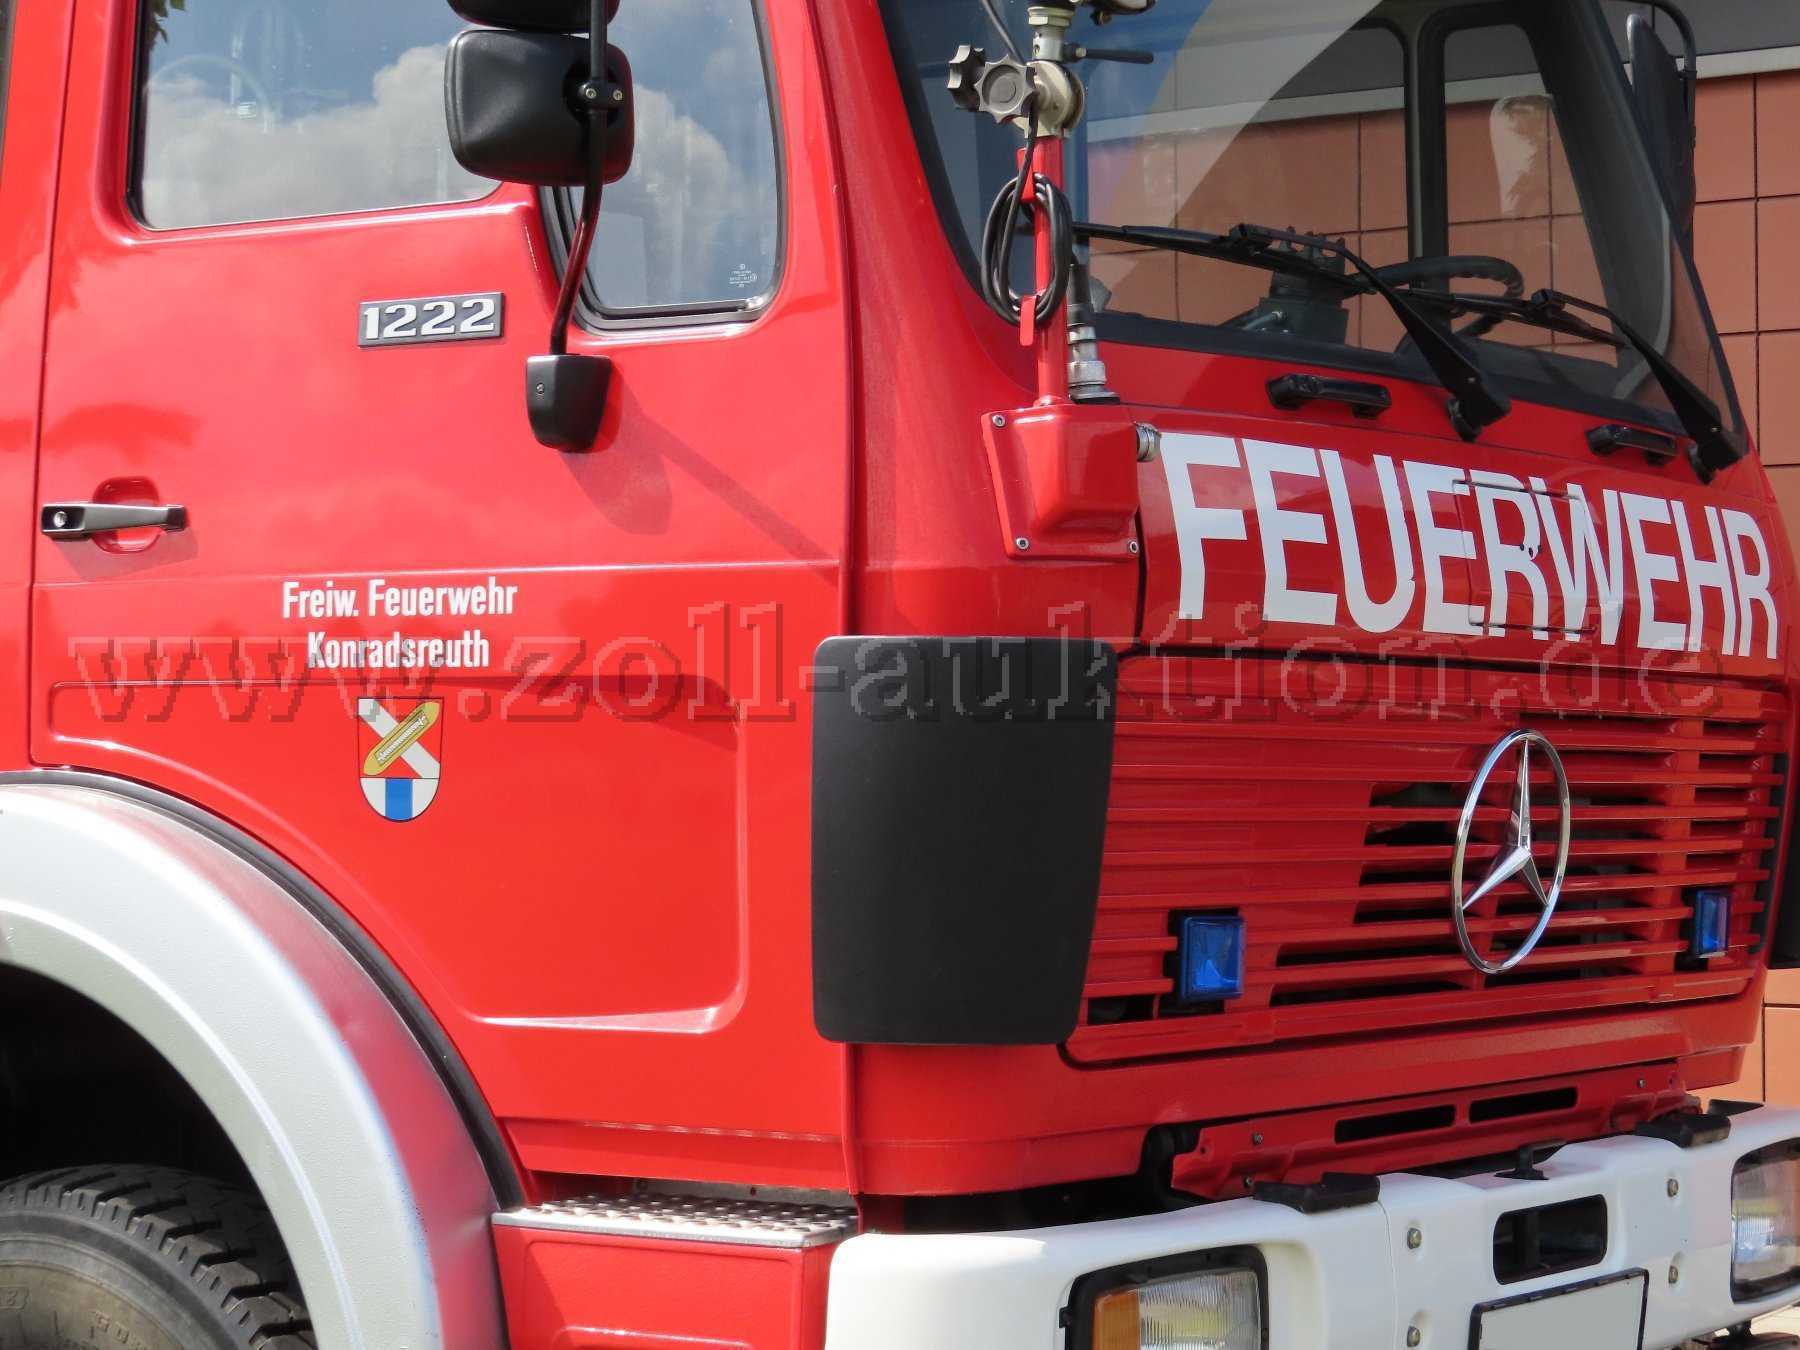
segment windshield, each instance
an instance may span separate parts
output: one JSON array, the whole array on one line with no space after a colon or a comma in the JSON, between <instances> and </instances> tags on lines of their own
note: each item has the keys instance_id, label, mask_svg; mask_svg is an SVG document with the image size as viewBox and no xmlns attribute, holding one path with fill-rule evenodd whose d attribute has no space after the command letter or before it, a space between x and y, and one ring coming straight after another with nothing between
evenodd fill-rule
<instances>
[{"instance_id":1,"label":"windshield","mask_svg":"<svg viewBox=\"0 0 1800 1350\"><path fill-rule=\"evenodd\" d=\"M1625 97L1609 21L1622 18L1579 0L1164 0L1149 12L1097 28L1084 11L1073 33L1082 45L1148 52L1152 65L1082 62L1089 111L1070 143L1069 188L1077 218L1090 222L1224 232L1244 222L1340 239L1398 286L1521 298L1546 286L1611 307L1741 424L1690 267ZM1394 312L1382 298L1221 260L1096 239L1089 255L1104 339L1296 359L1430 378ZM944 89L948 59L962 42L1004 50L979 0L883 0L889 29L946 225L971 270L988 204L1016 169L1017 131L956 109ZM1483 369L1521 397L1673 423L1663 389L1636 352L1489 315L1455 315L1438 306L1431 319L1467 337ZM1028 0L994 0L1019 48L1029 51Z\"/></svg>"}]
</instances>

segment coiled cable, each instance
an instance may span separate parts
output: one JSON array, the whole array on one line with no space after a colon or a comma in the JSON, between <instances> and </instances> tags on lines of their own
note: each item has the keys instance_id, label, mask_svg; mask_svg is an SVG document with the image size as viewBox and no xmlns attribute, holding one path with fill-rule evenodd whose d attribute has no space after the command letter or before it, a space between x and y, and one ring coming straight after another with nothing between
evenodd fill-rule
<instances>
[{"instance_id":1,"label":"coiled cable","mask_svg":"<svg viewBox=\"0 0 1800 1350\"><path fill-rule=\"evenodd\" d=\"M1035 168L1038 127L1034 106L1031 114L1029 147L1016 178L1003 187L990 208L983 232L980 278L983 297L996 314L1014 326L1021 324L1024 298L1011 289L1012 252L1021 222L1035 228L1037 210L1047 211L1051 237L1052 274L1048 286L1036 297L1035 322L1040 327L1050 322L1066 296L1073 262L1074 229L1072 212L1065 195ZM1032 180L1034 202L1024 201L1024 185Z\"/></svg>"}]
</instances>

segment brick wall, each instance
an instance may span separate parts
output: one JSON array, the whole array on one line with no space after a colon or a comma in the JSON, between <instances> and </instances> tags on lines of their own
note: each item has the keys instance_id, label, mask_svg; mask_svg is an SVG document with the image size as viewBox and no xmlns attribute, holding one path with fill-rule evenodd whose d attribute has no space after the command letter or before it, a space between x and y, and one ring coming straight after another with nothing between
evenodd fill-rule
<instances>
[{"instance_id":1,"label":"brick wall","mask_svg":"<svg viewBox=\"0 0 1800 1350\"><path fill-rule=\"evenodd\" d=\"M1784 508L1791 533L1800 538L1800 326L1800 138L1800 71L1704 81L1699 100L1699 180L1701 200L1696 223L1697 258L1747 416ZM1719 1094L1800 1104L1800 973L1780 972L1770 977L1761 1037L1748 1053L1740 1082Z\"/></svg>"}]
</instances>

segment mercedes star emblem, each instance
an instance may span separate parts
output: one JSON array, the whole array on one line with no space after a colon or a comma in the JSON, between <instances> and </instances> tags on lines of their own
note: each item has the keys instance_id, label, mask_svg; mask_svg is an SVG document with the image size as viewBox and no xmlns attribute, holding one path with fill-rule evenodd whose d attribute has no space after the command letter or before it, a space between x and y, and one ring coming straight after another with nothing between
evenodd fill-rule
<instances>
[{"instance_id":1,"label":"mercedes star emblem","mask_svg":"<svg viewBox=\"0 0 1800 1350\"><path fill-rule=\"evenodd\" d=\"M1537 731L1519 730L1504 737L1489 751L1468 793L1458 822L1452 866L1452 912L1458 938L1468 964L1486 975L1500 974L1516 967L1532 953L1550 924L1563 886L1571 841L1571 796L1568 778L1559 754L1549 740ZM1505 883L1519 881L1541 910L1532 931L1518 947L1497 961L1479 951L1470 936L1468 912ZM1465 896L1465 861L1475 818L1492 774L1508 756L1515 760L1516 784L1505 836L1480 883ZM1553 875L1547 886L1533 852L1533 825L1530 781L1534 751L1540 751L1553 776L1559 808L1559 827Z\"/></svg>"}]
</instances>

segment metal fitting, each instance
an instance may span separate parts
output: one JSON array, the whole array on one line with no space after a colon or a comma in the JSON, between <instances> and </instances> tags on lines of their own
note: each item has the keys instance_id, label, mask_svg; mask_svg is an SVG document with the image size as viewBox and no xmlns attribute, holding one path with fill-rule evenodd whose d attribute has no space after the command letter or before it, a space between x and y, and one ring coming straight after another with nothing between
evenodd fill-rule
<instances>
[{"instance_id":1,"label":"metal fitting","mask_svg":"<svg viewBox=\"0 0 1800 1350\"><path fill-rule=\"evenodd\" d=\"M1033 4L1027 10L1027 22L1033 31L1033 60L1061 62L1067 59L1066 46L1066 35L1073 21L1074 9L1072 5L1048 4Z\"/></svg>"},{"instance_id":2,"label":"metal fitting","mask_svg":"<svg viewBox=\"0 0 1800 1350\"><path fill-rule=\"evenodd\" d=\"M1417 1250L1421 1248L1423 1243L1423 1233L1418 1227L1412 1227L1408 1229L1406 1240L1409 1250Z\"/></svg>"},{"instance_id":3,"label":"metal fitting","mask_svg":"<svg viewBox=\"0 0 1800 1350\"><path fill-rule=\"evenodd\" d=\"M1156 462L1160 456L1162 435L1159 429L1149 424L1140 423L1136 425L1137 441L1137 458L1140 463Z\"/></svg>"},{"instance_id":4,"label":"metal fitting","mask_svg":"<svg viewBox=\"0 0 1800 1350\"><path fill-rule=\"evenodd\" d=\"M1422 1343L1423 1335L1421 1328L1416 1325L1410 1325L1406 1333L1406 1346L1418 1348Z\"/></svg>"},{"instance_id":5,"label":"metal fitting","mask_svg":"<svg viewBox=\"0 0 1800 1350\"><path fill-rule=\"evenodd\" d=\"M1035 121L1040 136L1066 135L1080 120L1085 107L1085 90L1079 78L1063 63L1063 58L1038 55L1028 63L1008 56L989 60L984 48L964 44L949 62L947 87L956 105L966 111L985 113L1001 123L1010 123L1027 133ZM1043 30L1039 31L1038 48L1044 48ZM1053 47L1062 51L1060 36Z\"/></svg>"},{"instance_id":6,"label":"metal fitting","mask_svg":"<svg viewBox=\"0 0 1800 1350\"><path fill-rule=\"evenodd\" d=\"M1116 395L1109 389L1107 368L1100 356L1096 331L1089 323L1072 324L1069 329L1069 388L1071 400L1078 402L1116 401Z\"/></svg>"},{"instance_id":7,"label":"metal fitting","mask_svg":"<svg viewBox=\"0 0 1800 1350\"><path fill-rule=\"evenodd\" d=\"M1672 1199L1679 1195L1680 1187L1679 1179L1674 1178L1670 1178L1667 1183L1667 1196Z\"/></svg>"},{"instance_id":8,"label":"metal fitting","mask_svg":"<svg viewBox=\"0 0 1800 1350\"><path fill-rule=\"evenodd\" d=\"M1002 123L1019 118L1034 91L1031 73L1024 63L1005 57L990 62L983 48L965 45L959 48L949 65L948 89L957 106L971 112L984 112Z\"/></svg>"},{"instance_id":9,"label":"metal fitting","mask_svg":"<svg viewBox=\"0 0 1800 1350\"><path fill-rule=\"evenodd\" d=\"M1029 125L1034 119L1041 136L1066 136L1079 122L1085 110L1086 97L1083 83L1068 67L1055 60L1034 60L1029 67L1031 86L1037 97L1030 117L1020 114L1014 120L1021 130L1029 130Z\"/></svg>"},{"instance_id":10,"label":"metal fitting","mask_svg":"<svg viewBox=\"0 0 1800 1350\"><path fill-rule=\"evenodd\" d=\"M1030 540L1023 536L1015 538L1014 544L1015 548L1021 552L1029 551L1032 545Z\"/></svg>"},{"instance_id":11,"label":"metal fitting","mask_svg":"<svg viewBox=\"0 0 1800 1350\"><path fill-rule=\"evenodd\" d=\"M991 418L992 425L996 428L1004 428L1007 424L1007 418L1002 414L994 414Z\"/></svg>"}]
</instances>

